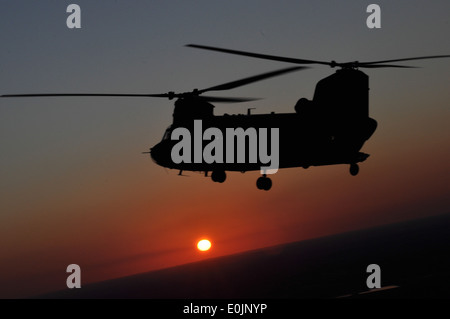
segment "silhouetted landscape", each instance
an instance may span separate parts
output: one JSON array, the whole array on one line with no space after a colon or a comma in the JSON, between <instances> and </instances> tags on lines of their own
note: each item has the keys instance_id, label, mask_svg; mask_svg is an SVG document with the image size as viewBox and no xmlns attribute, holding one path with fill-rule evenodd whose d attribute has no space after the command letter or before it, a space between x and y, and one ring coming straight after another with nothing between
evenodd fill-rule
<instances>
[{"instance_id":1,"label":"silhouetted landscape","mask_svg":"<svg viewBox=\"0 0 450 319\"><path fill-rule=\"evenodd\" d=\"M450 298L448 286L450 282L450 213L423 219L415 220L315 239L281 245L202 261L83 286L81 289L69 289L40 296L37 298L113 298L190 299L245 298L277 299L318 298ZM369 264L378 264L381 269L381 286L389 289L367 292L366 280L370 273L365 272Z\"/></svg>"}]
</instances>

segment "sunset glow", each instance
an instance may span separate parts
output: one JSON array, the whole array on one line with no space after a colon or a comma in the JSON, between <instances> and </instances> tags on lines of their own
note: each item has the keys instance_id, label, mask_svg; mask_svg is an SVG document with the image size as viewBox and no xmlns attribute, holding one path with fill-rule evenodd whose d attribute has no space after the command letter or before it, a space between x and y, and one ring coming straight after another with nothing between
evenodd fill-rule
<instances>
[{"instance_id":1,"label":"sunset glow","mask_svg":"<svg viewBox=\"0 0 450 319\"><path fill-rule=\"evenodd\" d=\"M197 248L201 251L208 251L211 247L211 242L209 240L205 239L198 241Z\"/></svg>"}]
</instances>

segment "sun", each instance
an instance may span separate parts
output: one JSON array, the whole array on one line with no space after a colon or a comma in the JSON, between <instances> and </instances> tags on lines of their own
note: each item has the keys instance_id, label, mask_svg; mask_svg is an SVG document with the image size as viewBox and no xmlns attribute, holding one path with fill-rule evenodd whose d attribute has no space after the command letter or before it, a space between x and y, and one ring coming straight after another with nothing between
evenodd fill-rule
<instances>
[{"instance_id":1,"label":"sun","mask_svg":"<svg viewBox=\"0 0 450 319\"><path fill-rule=\"evenodd\" d=\"M197 244L197 246L198 250L203 251L208 251L211 247L211 243L210 241L206 239L201 239Z\"/></svg>"}]
</instances>

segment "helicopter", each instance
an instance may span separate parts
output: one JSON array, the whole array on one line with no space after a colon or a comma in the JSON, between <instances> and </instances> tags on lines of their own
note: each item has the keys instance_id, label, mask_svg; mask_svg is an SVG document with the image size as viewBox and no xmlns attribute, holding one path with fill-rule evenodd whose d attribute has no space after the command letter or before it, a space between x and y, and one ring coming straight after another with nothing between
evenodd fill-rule
<instances>
[{"instance_id":1,"label":"helicopter","mask_svg":"<svg viewBox=\"0 0 450 319\"><path fill-rule=\"evenodd\" d=\"M201 95L206 92L228 90L277 76L306 69L305 65L292 67L253 76L203 89L195 89L189 92L179 93L172 92L157 94L124 94L68 93L26 94L3 95L1 97L83 96L157 97L171 100L175 99L172 124L167 128L161 141L155 145L147 152L155 163L166 168L179 170L179 176L185 171L204 172L206 178L210 171L212 182L222 183L227 179L226 171L243 172L261 170L261 175L256 182L257 189L268 191L272 186L272 181L267 175L272 174L280 168L290 168L344 164L349 166L349 173L355 177L359 171L359 163L364 162L370 155L360 151L365 143L376 131L377 121L369 117L369 77L358 68L412 68L407 66L388 63L396 62L450 57L450 55L428 56L369 62L329 62L282 57L201 45L189 44L189 47L270 60L300 64L317 64L338 67L337 72L317 82L312 101L305 98L299 99L294 107L295 112L285 113L252 114L249 107L247 114L225 115L214 115L214 103L232 103L253 101L258 99L207 96ZM272 163L276 152L276 166L266 166L270 149L271 155L270 160ZM192 142L190 134L194 135L194 145L187 143L186 147L178 147L183 142ZM175 133L181 131L189 135L176 138ZM250 156L258 149L260 158ZM264 145L269 137L272 143L268 145ZM215 133L205 138L207 131ZM207 153L209 149L209 156L201 157ZM175 147L179 153L174 155ZM227 134L234 129L234 134Z\"/></svg>"}]
</instances>

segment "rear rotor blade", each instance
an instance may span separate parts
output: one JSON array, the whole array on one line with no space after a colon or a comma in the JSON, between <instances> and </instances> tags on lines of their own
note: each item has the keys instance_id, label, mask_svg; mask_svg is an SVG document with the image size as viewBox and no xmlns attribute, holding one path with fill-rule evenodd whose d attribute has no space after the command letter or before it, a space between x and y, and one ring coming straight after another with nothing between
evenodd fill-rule
<instances>
[{"instance_id":1,"label":"rear rotor blade","mask_svg":"<svg viewBox=\"0 0 450 319\"><path fill-rule=\"evenodd\" d=\"M208 46L192 44L188 44L187 47L197 48L202 49L215 51L232 54L252 57L270 60L285 62L300 64L317 64L330 65L333 63L329 62L302 59L285 57L270 55L255 53L243 51L233 50L222 48Z\"/></svg>"},{"instance_id":2,"label":"rear rotor blade","mask_svg":"<svg viewBox=\"0 0 450 319\"><path fill-rule=\"evenodd\" d=\"M318 64L327 65L333 67L340 66L338 67L371 68L376 68L371 66L385 63L418 60L430 59L443 58L449 58L450 55L444 55L426 56L396 59L376 61L362 62L348 62L340 63L333 61L329 62L323 61L310 60L293 58L278 56L262 54L228 49L209 46L200 45L192 44L188 44L187 47L197 48L202 49L232 54L258 58L277 61L300 64ZM391 65L384 65L379 67L400 68L414 68L410 66Z\"/></svg>"},{"instance_id":3,"label":"rear rotor blade","mask_svg":"<svg viewBox=\"0 0 450 319\"><path fill-rule=\"evenodd\" d=\"M417 68L419 67L411 66L393 65L383 64L368 64L370 65L363 64L359 63L361 64L356 65L356 67L361 68Z\"/></svg>"},{"instance_id":4,"label":"rear rotor blade","mask_svg":"<svg viewBox=\"0 0 450 319\"><path fill-rule=\"evenodd\" d=\"M442 58L450 58L450 55L437 55L435 56L429 56L415 57L399 59L385 60L381 61L365 62L360 62L361 65L365 66L373 64L387 63L394 62L406 61L419 60L429 59Z\"/></svg>"}]
</instances>

